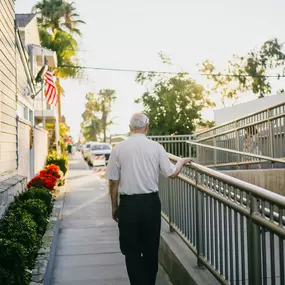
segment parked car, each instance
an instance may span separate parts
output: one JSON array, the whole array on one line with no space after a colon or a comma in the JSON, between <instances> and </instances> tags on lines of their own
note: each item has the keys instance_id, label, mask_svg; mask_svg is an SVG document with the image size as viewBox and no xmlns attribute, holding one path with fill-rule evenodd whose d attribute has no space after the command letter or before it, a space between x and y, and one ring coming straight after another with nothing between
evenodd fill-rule
<instances>
[{"instance_id":1,"label":"parked car","mask_svg":"<svg viewBox=\"0 0 285 285\"><path fill-rule=\"evenodd\" d=\"M91 142L89 142L85 144L82 149L82 154L84 159L87 160L88 160L88 156L89 150L91 146Z\"/></svg>"},{"instance_id":2,"label":"parked car","mask_svg":"<svg viewBox=\"0 0 285 285\"><path fill-rule=\"evenodd\" d=\"M111 144L105 143L99 143L95 142L97 143L91 143L91 146L89 151L87 160L91 165L96 166L102 166L107 165L111 152L112 148Z\"/></svg>"},{"instance_id":3,"label":"parked car","mask_svg":"<svg viewBox=\"0 0 285 285\"><path fill-rule=\"evenodd\" d=\"M84 145L81 144L76 144L76 150L80 152L82 150L82 146Z\"/></svg>"}]
</instances>

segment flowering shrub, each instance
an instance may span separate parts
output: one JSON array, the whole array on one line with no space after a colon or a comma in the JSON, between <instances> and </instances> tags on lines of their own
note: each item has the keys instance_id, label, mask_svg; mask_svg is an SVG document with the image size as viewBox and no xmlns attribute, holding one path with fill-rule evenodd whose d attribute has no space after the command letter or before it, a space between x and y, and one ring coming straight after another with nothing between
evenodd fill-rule
<instances>
[{"instance_id":1,"label":"flowering shrub","mask_svg":"<svg viewBox=\"0 0 285 285\"><path fill-rule=\"evenodd\" d=\"M55 187L58 183L60 183L62 176L63 178L63 174L58 165L52 164L51 164L46 166L43 170L41 170L39 174L32 179L28 184L28 188L36 187L37 188L44 187L50 190L51 191L53 191Z\"/></svg>"},{"instance_id":2,"label":"flowering shrub","mask_svg":"<svg viewBox=\"0 0 285 285\"><path fill-rule=\"evenodd\" d=\"M58 166L54 164L49 164L51 165L47 165L40 173L40 177L41 176L51 175L58 179L61 179L63 176L63 174L59 167L60 166Z\"/></svg>"},{"instance_id":3,"label":"flowering shrub","mask_svg":"<svg viewBox=\"0 0 285 285\"><path fill-rule=\"evenodd\" d=\"M59 156L55 153L50 153L47 158L46 160L46 164L49 165L54 164L59 166L61 171L63 172L63 175L65 175L67 171L68 167L68 164L67 157L64 155Z\"/></svg>"},{"instance_id":4,"label":"flowering shrub","mask_svg":"<svg viewBox=\"0 0 285 285\"><path fill-rule=\"evenodd\" d=\"M50 190L52 192L57 184L57 178L50 174L42 173L32 179L28 184L28 188L35 187L37 188L44 187Z\"/></svg>"},{"instance_id":5,"label":"flowering shrub","mask_svg":"<svg viewBox=\"0 0 285 285\"><path fill-rule=\"evenodd\" d=\"M64 174L60 167L66 165L65 160L62 159L62 165L56 165L56 163L47 163L47 166L35 177L28 183L28 190L15 199L15 200L10 206L4 218L0 220L0 284L11 285L26 285L30 284L30 271L35 263L38 251L41 245L41 240L43 235L46 230L48 222L48 218L53 210L53 192L56 186L63 183ZM67 168L62 168L66 172Z\"/></svg>"}]
</instances>

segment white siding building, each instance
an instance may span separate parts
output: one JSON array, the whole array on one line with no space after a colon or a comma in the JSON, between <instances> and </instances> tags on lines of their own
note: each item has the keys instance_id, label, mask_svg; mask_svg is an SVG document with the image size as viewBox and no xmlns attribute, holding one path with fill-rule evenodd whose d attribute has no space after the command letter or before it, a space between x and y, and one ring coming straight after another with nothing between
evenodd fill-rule
<instances>
[{"instance_id":1,"label":"white siding building","mask_svg":"<svg viewBox=\"0 0 285 285\"><path fill-rule=\"evenodd\" d=\"M35 44L39 44L39 40L35 15L23 16L17 18L23 27L20 31L15 24L14 0L5 0L0 2L0 218L5 212L8 206L20 192L24 191L27 180L34 176L35 172L41 169L44 165L48 147L47 132L40 128L34 126L34 101L31 96L36 96L36 87L34 83L34 76L31 70L28 53L23 42L31 41ZM35 148L35 141L38 145Z\"/></svg>"},{"instance_id":2,"label":"white siding building","mask_svg":"<svg viewBox=\"0 0 285 285\"><path fill-rule=\"evenodd\" d=\"M14 11L14 0L6 0L4 1L0 1L0 95L1 93L0 102L0 175L0 181L16 173L17 167L17 124L16 120L17 104L17 91L16 56L15 30L14 23L15 16Z\"/></svg>"}]
</instances>

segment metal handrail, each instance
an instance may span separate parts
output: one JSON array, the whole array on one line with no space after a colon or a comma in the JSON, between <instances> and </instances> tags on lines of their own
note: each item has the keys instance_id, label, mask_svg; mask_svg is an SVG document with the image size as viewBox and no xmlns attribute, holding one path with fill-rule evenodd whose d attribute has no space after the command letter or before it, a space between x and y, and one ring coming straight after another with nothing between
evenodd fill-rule
<instances>
[{"instance_id":1,"label":"metal handrail","mask_svg":"<svg viewBox=\"0 0 285 285\"><path fill-rule=\"evenodd\" d=\"M191 134L187 135L164 135L158 136L160 135L147 136L150 138L168 138L183 137L196 137L196 134Z\"/></svg>"},{"instance_id":2,"label":"metal handrail","mask_svg":"<svg viewBox=\"0 0 285 285\"><path fill-rule=\"evenodd\" d=\"M284 263L285 231L284 221L285 207L285 197L211 169L196 163L191 163L183 168L178 180L169 180L161 176L159 184L163 216L169 224L170 230L176 232L197 257L198 265L204 266L218 279L221 284L234 284L265 285L270 274L273 283L276 282L276 278L280 278L280 284L285 284L285 267ZM169 159L174 162L178 161L179 157L169 154ZM270 261L271 268L267 267ZM275 251L281 254L276 255Z\"/></svg>"},{"instance_id":3,"label":"metal handrail","mask_svg":"<svg viewBox=\"0 0 285 285\"><path fill-rule=\"evenodd\" d=\"M285 164L285 160L273 158L271 157L260 155L245 152L229 149L220 147L212 146L192 141L187 141L186 143L190 144L207 148L232 153L240 155L245 155L243 156L251 157L265 161L269 161L273 163L280 163ZM238 162L241 164L242 164L242 162Z\"/></svg>"},{"instance_id":4,"label":"metal handrail","mask_svg":"<svg viewBox=\"0 0 285 285\"><path fill-rule=\"evenodd\" d=\"M214 177L220 181L223 181L230 185L241 189L256 196L270 201L285 208L285 197L270 191L258 186L249 183L238 179L220 172L201 165L197 163L192 162L192 163L187 165L193 169L210 176ZM171 154L169 154L169 158L174 161L177 162L180 158ZM183 175L180 175L180 178L183 178Z\"/></svg>"},{"instance_id":5,"label":"metal handrail","mask_svg":"<svg viewBox=\"0 0 285 285\"><path fill-rule=\"evenodd\" d=\"M219 128L221 128L227 125L232 124L238 121L246 119L252 116L260 114L264 112L269 111L280 106L284 105L285 103L285 102L283 102L278 104L268 107L270 108L265 108L256 112L254 112L244 116L238 118L224 123L217 126L215 126L209 129L199 133L199 135L201 135L211 131L215 130ZM247 124L246 126L248 126Z\"/></svg>"},{"instance_id":6,"label":"metal handrail","mask_svg":"<svg viewBox=\"0 0 285 285\"><path fill-rule=\"evenodd\" d=\"M216 133L212 135L206 137L202 137L200 140L199 137L197 141L204 141L213 138L229 134L234 132L237 131L263 123L268 121L275 120L279 118L284 117L284 114L280 114L278 115L272 116L268 118L264 119L251 123L233 128L230 129L222 132L220 133ZM198 135L197 133L197 137L201 134L203 133L199 133ZM210 132L210 130L206 131L209 132ZM218 126L221 127L221 126L222 125ZM206 133L205 131L204 133Z\"/></svg>"}]
</instances>

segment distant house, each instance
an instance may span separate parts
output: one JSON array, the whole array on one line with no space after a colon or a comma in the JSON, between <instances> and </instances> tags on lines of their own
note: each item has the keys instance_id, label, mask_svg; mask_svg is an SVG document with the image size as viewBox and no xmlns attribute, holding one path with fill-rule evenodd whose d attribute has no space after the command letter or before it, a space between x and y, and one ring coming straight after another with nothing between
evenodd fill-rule
<instances>
[{"instance_id":1,"label":"distant house","mask_svg":"<svg viewBox=\"0 0 285 285\"><path fill-rule=\"evenodd\" d=\"M37 20L36 14L16 14L16 20L17 24L20 34L23 45L26 46L30 44L35 44L40 45L40 40L38 31Z\"/></svg>"}]
</instances>

